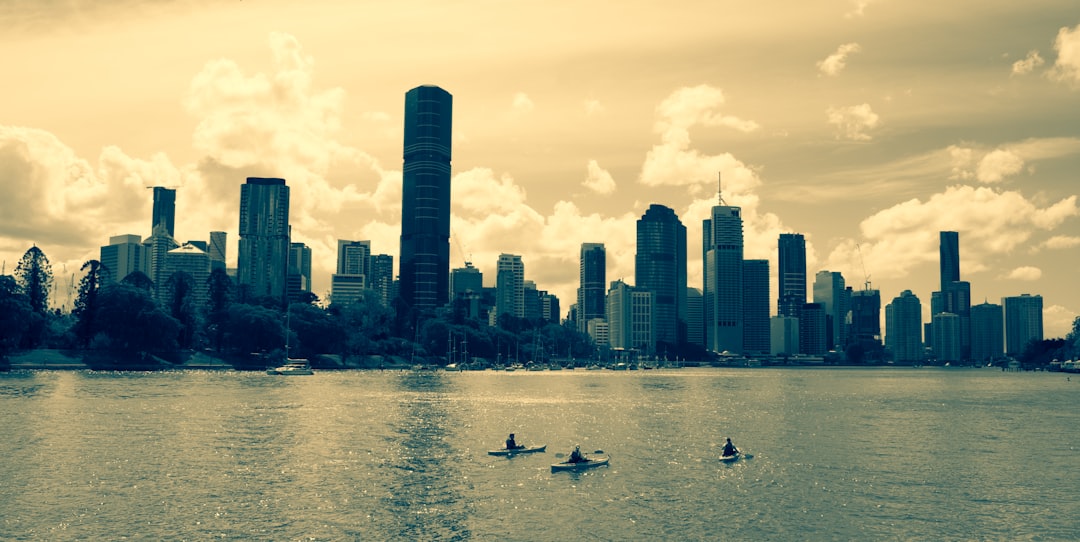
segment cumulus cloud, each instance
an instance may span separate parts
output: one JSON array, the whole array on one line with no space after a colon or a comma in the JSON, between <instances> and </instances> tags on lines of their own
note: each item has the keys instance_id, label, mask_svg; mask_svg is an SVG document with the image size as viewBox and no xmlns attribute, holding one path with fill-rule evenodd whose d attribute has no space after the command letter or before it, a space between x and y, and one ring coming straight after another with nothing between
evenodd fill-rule
<instances>
[{"instance_id":1,"label":"cumulus cloud","mask_svg":"<svg viewBox=\"0 0 1080 542\"><path fill-rule=\"evenodd\" d=\"M951 164L951 169L949 179L954 180L968 180L974 177L971 167L974 151L970 148L950 145L946 150L950 158Z\"/></svg>"},{"instance_id":2,"label":"cumulus cloud","mask_svg":"<svg viewBox=\"0 0 1080 542\"><path fill-rule=\"evenodd\" d=\"M1012 270L1004 276L1005 278L1014 280L1029 281L1035 281L1041 278L1042 272L1040 268L1029 266L1022 266Z\"/></svg>"},{"instance_id":3,"label":"cumulus cloud","mask_svg":"<svg viewBox=\"0 0 1080 542\"><path fill-rule=\"evenodd\" d=\"M1051 237L1042 243L1039 247L1052 250L1068 249L1080 246L1080 236L1057 235Z\"/></svg>"},{"instance_id":4,"label":"cumulus cloud","mask_svg":"<svg viewBox=\"0 0 1080 542\"><path fill-rule=\"evenodd\" d=\"M879 116L873 112L868 103L844 107L829 107L826 111L828 123L837 126L837 138L844 138L859 141L865 141L873 138L866 131L875 128L879 123Z\"/></svg>"},{"instance_id":5,"label":"cumulus cloud","mask_svg":"<svg viewBox=\"0 0 1080 542\"><path fill-rule=\"evenodd\" d=\"M514 96L512 102L512 107L515 112L520 113L525 113L530 112L535 108L535 104L527 94L523 92L517 92Z\"/></svg>"},{"instance_id":6,"label":"cumulus cloud","mask_svg":"<svg viewBox=\"0 0 1080 542\"><path fill-rule=\"evenodd\" d=\"M706 85L678 89L662 101L656 109L657 120L653 130L660 135L660 140L647 154L639 179L641 183L651 186L671 185L689 187L692 193L715 193L718 172L723 172L724 191L744 192L760 184L756 174L730 154L706 155L691 146L690 129L695 126L727 126L746 132L756 130L758 123L720 114L717 110L724 102L722 90Z\"/></svg>"},{"instance_id":7,"label":"cumulus cloud","mask_svg":"<svg viewBox=\"0 0 1080 542\"><path fill-rule=\"evenodd\" d=\"M1017 61L1012 64L1012 75L1022 75L1030 73L1045 63L1045 61L1040 55L1038 50L1031 50L1024 59Z\"/></svg>"},{"instance_id":8,"label":"cumulus cloud","mask_svg":"<svg viewBox=\"0 0 1080 542\"><path fill-rule=\"evenodd\" d=\"M820 72L829 76L836 76L845 68L847 57L853 53L859 52L861 48L859 44L853 42L840 45L836 52L830 55L823 60L818 62L817 66Z\"/></svg>"},{"instance_id":9,"label":"cumulus cloud","mask_svg":"<svg viewBox=\"0 0 1080 542\"><path fill-rule=\"evenodd\" d=\"M1029 243L1037 231L1052 231L1070 218L1080 216L1076 195L1043 207L1014 191L999 191L989 187L954 186L925 200L912 199L876 213L860 222L860 230L863 240L860 248L867 268L883 279L906 277L912 269L920 265L938 261L939 231L960 231L964 240L964 264L969 271L985 268L987 260L996 255L1004 255ZM829 255L828 261L831 268L858 269L856 241L850 240L839 244Z\"/></svg>"},{"instance_id":10,"label":"cumulus cloud","mask_svg":"<svg viewBox=\"0 0 1080 542\"><path fill-rule=\"evenodd\" d=\"M1059 305L1054 305L1044 306L1043 312L1044 336L1048 338L1064 338L1072 331L1074 320L1079 316L1078 311Z\"/></svg>"},{"instance_id":11,"label":"cumulus cloud","mask_svg":"<svg viewBox=\"0 0 1080 542\"><path fill-rule=\"evenodd\" d=\"M1060 29L1055 41L1054 47L1058 55L1054 65L1050 72L1050 77L1072 83L1080 83L1080 23L1074 28L1063 27Z\"/></svg>"},{"instance_id":12,"label":"cumulus cloud","mask_svg":"<svg viewBox=\"0 0 1080 542\"><path fill-rule=\"evenodd\" d=\"M1004 178L1017 173L1023 169L1024 161L1018 154L1006 149L997 149L985 155L980 161L977 170L977 179L983 183L994 183L1001 182Z\"/></svg>"},{"instance_id":13,"label":"cumulus cloud","mask_svg":"<svg viewBox=\"0 0 1080 542\"><path fill-rule=\"evenodd\" d=\"M872 0L851 0L852 10L846 13L844 17L851 18L862 17L865 13L865 8L872 3Z\"/></svg>"},{"instance_id":14,"label":"cumulus cloud","mask_svg":"<svg viewBox=\"0 0 1080 542\"><path fill-rule=\"evenodd\" d=\"M615 192L616 188L616 184L611 174L599 166L596 160L590 160L587 165L587 176L582 184L592 192L603 195L609 195Z\"/></svg>"}]
</instances>

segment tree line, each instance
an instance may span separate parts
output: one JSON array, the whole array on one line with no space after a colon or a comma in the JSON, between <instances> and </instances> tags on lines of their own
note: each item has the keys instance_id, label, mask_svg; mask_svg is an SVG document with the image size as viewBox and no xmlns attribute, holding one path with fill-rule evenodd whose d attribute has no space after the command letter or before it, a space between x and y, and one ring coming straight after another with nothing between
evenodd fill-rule
<instances>
[{"instance_id":1,"label":"tree line","mask_svg":"<svg viewBox=\"0 0 1080 542\"><path fill-rule=\"evenodd\" d=\"M200 302L194 277L184 271L172 274L157 297L155 284L144 272L132 272L118 281L111 280L110 271L97 260L84 262L72 311L49 310L49 295L53 282L51 266L42 249L34 246L25 253L12 276L0 276L0 360L15 351L42 348L76 350L91 367L130 368L182 362L193 351L210 352L239 368L261 368L289 357L309 357L317 367L322 355L331 354L353 366L367 358L392 356L427 364L463 363L476 358L505 363L543 358L594 358L597 352L591 338L568 325L502 315L496 327L466 316L465 306L455 304L434 313L420 315L383 305L374 292L367 292L354 302L320 306L318 297L310 293L287 304L276 298L253 296L222 269L213 269L206 282L206 302Z\"/></svg>"}]
</instances>

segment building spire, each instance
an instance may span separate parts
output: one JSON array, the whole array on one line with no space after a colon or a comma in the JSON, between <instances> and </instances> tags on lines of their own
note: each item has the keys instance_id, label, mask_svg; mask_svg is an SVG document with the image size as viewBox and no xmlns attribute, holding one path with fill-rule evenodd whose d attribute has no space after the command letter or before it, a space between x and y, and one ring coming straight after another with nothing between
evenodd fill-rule
<instances>
[{"instance_id":1,"label":"building spire","mask_svg":"<svg viewBox=\"0 0 1080 542\"><path fill-rule=\"evenodd\" d=\"M719 205L723 206L727 204L722 197L722 172L718 172L718 199Z\"/></svg>"}]
</instances>

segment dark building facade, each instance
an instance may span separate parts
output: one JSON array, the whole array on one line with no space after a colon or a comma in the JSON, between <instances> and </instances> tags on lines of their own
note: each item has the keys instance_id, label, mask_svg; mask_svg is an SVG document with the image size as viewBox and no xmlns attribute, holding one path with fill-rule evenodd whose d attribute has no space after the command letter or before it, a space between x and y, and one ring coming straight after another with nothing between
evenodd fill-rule
<instances>
[{"instance_id":1,"label":"dark building facade","mask_svg":"<svg viewBox=\"0 0 1080 542\"><path fill-rule=\"evenodd\" d=\"M249 177L241 189L238 254L237 282L245 291L245 295L274 297L285 304L290 241L289 210L290 193L284 179Z\"/></svg>"},{"instance_id":2,"label":"dark building facade","mask_svg":"<svg viewBox=\"0 0 1080 542\"><path fill-rule=\"evenodd\" d=\"M405 105L402 219L400 244L399 294L410 309L421 312L447 304L449 294L451 161L452 123L452 95L437 86L423 85L406 92Z\"/></svg>"},{"instance_id":3,"label":"dark building facade","mask_svg":"<svg viewBox=\"0 0 1080 542\"><path fill-rule=\"evenodd\" d=\"M804 236L800 234L788 233L790 234L780 234L778 242L778 315L799 318L802 309L807 302L806 253Z\"/></svg>"},{"instance_id":4,"label":"dark building facade","mask_svg":"<svg viewBox=\"0 0 1080 542\"><path fill-rule=\"evenodd\" d=\"M662 347L677 347L685 342L687 321L686 302L687 262L686 247L686 228L672 209L653 203L637 222L637 250L635 258L635 283L637 287L653 293L654 309L652 320L659 354Z\"/></svg>"},{"instance_id":5,"label":"dark building facade","mask_svg":"<svg viewBox=\"0 0 1080 542\"><path fill-rule=\"evenodd\" d=\"M160 223L164 223L167 233L171 236L175 236L175 212L176 190L158 186L153 187L153 203L151 232Z\"/></svg>"}]
</instances>

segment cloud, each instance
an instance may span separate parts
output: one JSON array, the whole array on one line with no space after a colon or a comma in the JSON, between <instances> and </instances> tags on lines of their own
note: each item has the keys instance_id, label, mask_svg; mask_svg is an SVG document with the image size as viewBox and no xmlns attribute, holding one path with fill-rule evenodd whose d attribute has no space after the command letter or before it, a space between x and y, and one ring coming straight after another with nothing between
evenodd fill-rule
<instances>
[{"instance_id":1,"label":"cloud","mask_svg":"<svg viewBox=\"0 0 1080 542\"><path fill-rule=\"evenodd\" d=\"M858 52L862 49L859 44L853 42L840 45L837 51L817 63L820 72L829 76L836 76L845 68L847 56L853 53Z\"/></svg>"},{"instance_id":2,"label":"cloud","mask_svg":"<svg viewBox=\"0 0 1080 542\"><path fill-rule=\"evenodd\" d=\"M857 141L866 141L873 138L865 131L874 128L879 124L879 116L873 112L869 104L864 103L859 105L843 107L829 107L826 111L828 123L837 126L837 138L845 138Z\"/></svg>"},{"instance_id":3,"label":"cloud","mask_svg":"<svg viewBox=\"0 0 1080 542\"><path fill-rule=\"evenodd\" d=\"M1029 281L1036 281L1042 277L1042 272L1040 268L1029 266L1022 266L1012 270L1004 276L1005 278L1014 280Z\"/></svg>"},{"instance_id":4,"label":"cloud","mask_svg":"<svg viewBox=\"0 0 1080 542\"><path fill-rule=\"evenodd\" d=\"M1043 318L1045 337L1050 338L1065 338L1072 330L1074 320L1079 316L1078 311L1069 309L1060 305L1044 306L1043 313Z\"/></svg>"},{"instance_id":5,"label":"cloud","mask_svg":"<svg viewBox=\"0 0 1080 542\"><path fill-rule=\"evenodd\" d=\"M592 192L603 195L609 195L615 192L616 188L616 184L611 174L599 166L596 160L590 160L587 165L587 176L582 184Z\"/></svg>"},{"instance_id":6,"label":"cloud","mask_svg":"<svg viewBox=\"0 0 1080 542\"><path fill-rule=\"evenodd\" d=\"M980 161L977 170L977 178L979 182L986 183L996 183L1002 181L1005 177L1016 174L1022 170L1024 165L1024 160L1014 152L1004 149L996 149L983 157Z\"/></svg>"},{"instance_id":7,"label":"cloud","mask_svg":"<svg viewBox=\"0 0 1080 542\"><path fill-rule=\"evenodd\" d=\"M1055 250L1066 249L1080 246L1080 236L1057 235L1049 238L1040 245L1040 248Z\"/></svg>"},{"instance_id":8,"label":"cloud","mask_svg":"<svg viewBox=\"0 0 1080 542\"><path fill-rule=\"evenodd\" d=\"M1022 75L1030 73L1035 69L1043 65L1045 61L1039 54L1038 50L1031 50L1023 60L1016 61L1012 65L1012 75Z\"/></svg>"},{"instance_id":9,"label":"cloud","mask_svg":"<svg viewBox=\"0 0 1080 542\"><path fill-rule=\"evenodd\" d=\"M516 112L520 114L528 113L535 109L535 104L525 92L517 92L514 96L512 102L512 109Z\"/></svg>"},{"instance_id":10,"label":"cloud","mask_svg":"<svg viewBox=\"0 0 1080 542\"><path fill-rule=\"evenodd\" d=\"M593 99L589 99L584 102L584 108L587 116L593 116L601 114L605 111L603 104L599 100Z\"/></svg>"},{"instance_id":11,"label":"cloud","mask_svg":"<svg viewBox=\"0 0 1080 542\"><path fill-rule=\"evenodd\" d=\"M850 2L854 8L852 10L845 14L845 18L851 18L860 17L864 16L865 8L871 4L873 0L851 0Z\"/></svg>"},{"instance_id":12,"label":"cloud","mask_svg":"<svg viewBox=\"0 0 1080 542\"><path fill-rule=\"evenodd\" d=\"M938 261L939 231L959 231L963 237L965 251L963 261L966 272L984 269L994 257L1007 254L1027 244L1038 231L1052 231L1070 218L1080 216L1076 195L1042 207L1015 191L999 191L989 187L954 186L925 200L912 199L876 213L860 222L860 250L856 251L856 241L848 240L838 244L827 257L830 269L859 270L857 255L861 250L868 271L881 278L904 278L917 266Z\"/></svg>"},{"instance_id":13,"label":"cloud","mask_svg":"<svg viewBox=\"0 0 1080 542\"><path fill-rule=\"evenodd\" d=\"M651 186L673 185L689 187L691 193L715 193L718 172L723 172L724 191L743 192L761 184L755 173L728 153L716 155L705 155L691 147L690 128L697 126L728 126L744 132L758 129L757 123L723 115L715 110L725 102L722 90L706 85L694 87L686 87L676 90L661 102L656 109L657 120L654 125L654 131L660 135L660 140L647 154L639 179L641 183Z\"/></svg>"},{"instance_id":14,"label":"cloud","mask_svg":"<svg viewBox=\"0 0 1080 542\"><path fill-rule=\"evenodd\" d=\"M1060 29L1055 41L1054 47L1058 55L1054 65L1049 74L1052 78L1073 83L1080 83L1080 23L1074 28L1063 27Z\"/></svg>"}]
</instances>

